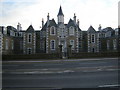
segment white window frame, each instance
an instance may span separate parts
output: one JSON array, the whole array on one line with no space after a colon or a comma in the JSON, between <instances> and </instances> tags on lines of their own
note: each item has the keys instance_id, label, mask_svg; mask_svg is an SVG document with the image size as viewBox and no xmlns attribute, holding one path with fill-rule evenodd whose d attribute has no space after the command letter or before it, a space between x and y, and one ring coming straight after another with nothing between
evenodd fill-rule
<instances>
[{"instance_id":1,"label":"white window frame","mask_svg":"<svg viewBox=\"0 0 120 90\"><path fill-rule=\"evenodd\" d=\"M91 43L95 43L95 34L91 34ZM94 36L94 37L93 38L93 36Z\"/></svg>"},{"instance_id":2,"label":"white window frame","mask_svg":"<svg viewBox=\"0 0 120 90\"><path fill-rule=\"evenodd\" d=\"M70 45L72 45L71 49L72 47L72 50L74 50L75 44L74 40L70 40Z\"/></svg>"},{"instance_id":3,"label":"white window frame","mask_svg":"<svg viewBox=\"0 0 120 90\"><path fill-rule=\"evenodd\" d=\"M32 53L32 48L27 48L27 54L33 54ZM29 52L29 50L31 50L30 53Z\"/></svg>"},{"instance_id":4,"label":"white window frame","mask_svg":"<svg viewBox=\"0 0 120 90\"><path fill-rule=\"evenodd\" d=\"M50 26L50 35L56 35L56 29L53 25L51 28ZM54 29L54 33L52 33L53 27Z\"/></svg>"},{"instance_id":5,"label":"white window frame","mask_svg":"<svg viewBox=\"0 0 120 90\"><path fill-rule=\"evenodd\" d=\"M51 50L55 50L56 46L55 40L52 40L50 42L50 46ZM54 41L54 47L53 49L52 42Z\"/></svg>"},{"instance_id":6,"label":"white window frame","mask_svg":"<svg viewBox=\"0 0 120 90\"><path fill-rule=\"evenodd\" d=\"M72 36L75 34L75 29L72 25L70 28L69 26L69 35Z\"/></svg>"},{"instance_id":7,"label":"white window frame","mask_svg":"<svg viewBox=\"0 0 120 90\"><path fill-rule=\"evenodd\" d=\"M32 43L32 34L30 33L29 32L27 37L28 43ZM31 35L31 39L30 40L29 35ZM31 40L30 42L28 41Z\"/></svg>"},{"instance_id":8,"label":"white window frame","mask_svg":"<svg viewBox=\"0 0 120 90\"><path fill-rule=\"evenodd\" d=\"M12 36L12 31L10 29L10 36Z\"/></svg>"},{"instance_id":9,"label":"white window frame","mask_svg":"<svg viewBox=\"0 0 120 90\"><path fill-rule=\"evenodd\" d=\"M10 30L10 36L15 36L15 32L12 30Z\"/></svg>"}]
</instances>

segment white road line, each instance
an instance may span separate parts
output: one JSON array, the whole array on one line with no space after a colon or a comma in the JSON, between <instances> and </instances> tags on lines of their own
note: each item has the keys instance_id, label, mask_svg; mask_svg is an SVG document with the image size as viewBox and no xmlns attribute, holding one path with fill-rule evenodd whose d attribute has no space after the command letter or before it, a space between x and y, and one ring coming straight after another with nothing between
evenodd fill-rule
<instances>
[{"instance_id":1,"label":"white road line","mask_svg":"<svg viewBox=\"0 0 120 90\"><path fill-rule=\"evenodd\" d=\"M120 87L120 85L116 84L114 85L110 84L112 85L100 85L97 87Z\"/></svg>"}]
</instances>

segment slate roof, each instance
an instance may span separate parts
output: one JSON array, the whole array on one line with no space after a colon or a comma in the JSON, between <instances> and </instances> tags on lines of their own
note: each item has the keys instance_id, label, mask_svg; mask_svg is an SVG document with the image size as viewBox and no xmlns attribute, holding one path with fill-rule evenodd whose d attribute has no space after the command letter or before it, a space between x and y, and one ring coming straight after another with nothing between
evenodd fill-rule
<instances>
[{"instance_id":1,"label":"slate roof","mask_svg":"<svg viewBox=\"0 0 120 90\"><path fill-rule=\"evenodd\" d=\"M95 29L91 26L90 26L87 31L89 33L96 33Z\"/></svg>"},{"instance_id":2,"label":"slate roof","mask_svg":"<svg viewBox=\"0 0 120 90\"><path fill-rule=\"evenodd\" d=\"M82 31L79 27L77 24L77 26L79 31Z\"/></svg>"},{"instance_id":3,"label":"slate roof","mask_svg":"<svg viewBox=\"0 0 120 90\"><path fill-rule=\"evenodd\" d=\"M54 19L50 20L48 27L49 26L53 26L57 27L57 25Z\"/></svg>"},{"instance_id":4,"label":"slate roof","mask_svg":"<svg viewBox=\"0 0 120 90\"><path fill-rule=\"evenodd\" d=\"M54 19L50 20L49 21L49 25L47 25L47 21L45 24L41 30L41 31L46 30L47 27L55 26L56 28L58 26L55 21ZM65 26L69 28L70 26L77 27L80 32L81 30L77 24L76 25L72 19L70 19L68 23L69 24L64 24Z\"/></svg>"},{"instance_id":5,"label":"slate roof","mask_svg":"<svg viewBox=\"0 0 120 90\"><path fill-rule=\"evenodd\" d=\"M60 6L59 10L58 15L63 15L64 17L64 14L63 14L61 6Z\"/></svg>"},{"instance_id":6,"label":"slate roof","mask_svg":"<svg viewBox=\"0 0 120 90\"><path fill-rule=\"evenodd\" d=\"M17 32L17 29L12 26L7 26L7 29L8 31L13 30L15 32Z\"/></svg>"},{"instance_id":7,"label":"slate roof","mask_svg":"<svg viewBox=\"0 0 120 90\"><path fill-rule=\"evenodd\" d=\"M46 29L47 27L47 22L46 22L41 30L42 31Z\"/></svg>"},{"instance_id":8,"label":"slate roof","mask_svg":"<svg viewBox=\"0 0 120 90\"><path fill-rule=\"evenodd\" d=\"M105 32L109 31L113 31L114 30L110 27L107 27L105 28L101 31L105 31Z\"/></svg>"},{"instance_id":9,"label":"slate roof","mask_svg":"<svg viewBox=\"0 0 120 90\"><path fill-rule=\"evenodd\" d=\"M27 32L35 32L33 26L31 24L26 31Z\"/></svg>"},{"instance_id":10,"label":"slate roof","mask_svg":"<svg viewBox=\"0 0 120 90\"><path fill-rule=\"evenodd\" d=\"M53 26L57 27L57 25L54 19L50 20L49 21L49 25L47 25L47 21L45 24L41 30L41 31L46 30L47 27Z\"/></svg>"},{"instance_id":11,"label":"slate roof","mask_svg":"<svg viewBox=\"0 0 120 90\"><path fill-rule=\"evenodd\" d=\"M68 29L70 26L76 27L76 26L73 20L71 19L70 19L67 25Z\"/></svg>"}]
</instances>

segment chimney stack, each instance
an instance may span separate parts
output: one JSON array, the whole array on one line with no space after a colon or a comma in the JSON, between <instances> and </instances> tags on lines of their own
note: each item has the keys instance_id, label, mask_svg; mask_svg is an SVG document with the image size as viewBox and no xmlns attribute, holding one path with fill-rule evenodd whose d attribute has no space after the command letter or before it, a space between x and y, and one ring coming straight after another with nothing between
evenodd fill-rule
<instances>
[{"instance_id":1,"label":"chimney stack","mask_svg":"<svg viewBox=\"0 0 120 90\"><path fill-rule=\"evenodd\" d=\"M44 25L44 19L42 17L42 29Z\"/></svg>"},{"instance_id":2,"label":"chimney stack","mask_svg":"<svg viewBox=\"0 0 120 90\"><path fill-rule=\"evenodd\" d=\"M79 19L77 19L77 24L79 27Z\"/></svg>"},{"instance_id":3,"label":"chimney stack","mask_svg":"<svg viewBox=\"0 0 120 90\"><path fill-rule=\"evenodd\" d=\"M76 25L76 16L74 12L74 16L73 19Z\"/></svg>"}]
</instances>

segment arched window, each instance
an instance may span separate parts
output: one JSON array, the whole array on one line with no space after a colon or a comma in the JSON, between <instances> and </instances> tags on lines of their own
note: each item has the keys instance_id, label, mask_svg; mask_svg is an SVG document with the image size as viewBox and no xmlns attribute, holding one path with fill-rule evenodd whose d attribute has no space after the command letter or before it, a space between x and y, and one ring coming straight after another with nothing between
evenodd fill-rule
<instances>
[{"instance_id":1,"label":"arched window","mask_svg":"<svg viewBox=\"0 0 120 90\"><path fill-rule=\"evenodd\" d=\"M50 33L51 35L55 35L55 27L53 25L50 29Z\"/></svg>"},{"instance_id":2,"label":"arched window","mask_svg":"<svg viewBox=\"0 0 120 90\"><path fill-rule=\"evenodd\" d=\"M69 29L69 35L74 35L74 27L72 25Z\"/></svg>"}]
</instances>

